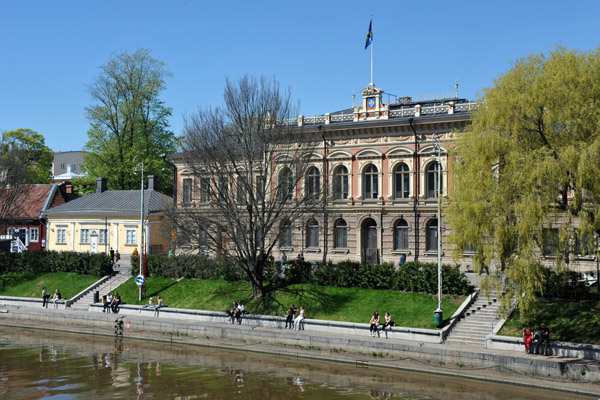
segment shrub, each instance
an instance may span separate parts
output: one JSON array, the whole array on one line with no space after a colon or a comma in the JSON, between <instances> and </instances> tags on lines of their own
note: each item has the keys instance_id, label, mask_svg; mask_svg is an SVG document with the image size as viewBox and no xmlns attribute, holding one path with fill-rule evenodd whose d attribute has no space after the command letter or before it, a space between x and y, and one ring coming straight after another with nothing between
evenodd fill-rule
<instances>
[{"instance_id":1,"label":"shrub","mask_svg":"<svg viewBox=\"0 0 600 400\"><path fill-rule=\"evenodd\" d=\"M112 268L109 256L103 253L88 253L68 252L46 251L34 251L36 250L19 253L4 253L0 254L0 274L10 272L30 272L34 273L53 272L72 272L84 275L89 275L100 276L112 274Z\"/></svg>"}]
</instances>

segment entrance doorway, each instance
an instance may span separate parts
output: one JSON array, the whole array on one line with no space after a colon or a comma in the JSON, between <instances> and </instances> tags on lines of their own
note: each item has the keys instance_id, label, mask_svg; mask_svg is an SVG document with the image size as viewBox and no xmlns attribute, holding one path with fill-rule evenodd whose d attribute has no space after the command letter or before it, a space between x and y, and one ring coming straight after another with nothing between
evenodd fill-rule
<instances>
[{"instance_id":1,"label":"entrance doorway","mask_svg":"<svg viewBox=\"0 0 600 400\"><path fill-rule=\"evenodd\" d=\"M376 222L371 218L367 218L363 223L361 228L362 244L362 260L363 264L379 264L379 255L377 243L377 226Z\"/></svg>"}]
</instances>

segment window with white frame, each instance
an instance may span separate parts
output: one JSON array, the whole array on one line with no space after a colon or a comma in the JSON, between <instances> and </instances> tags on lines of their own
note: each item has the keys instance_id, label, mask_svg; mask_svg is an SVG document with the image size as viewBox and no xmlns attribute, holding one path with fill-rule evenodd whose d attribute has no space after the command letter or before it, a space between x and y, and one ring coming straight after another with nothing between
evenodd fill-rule
<instances>
[{"instance_id":1,"label":"window with white frame","mask_svg":"<svg viewBox=\"0 0 600 400\"><path fill-rule=\"evenodd\" d=\"M334 248L340 248L344 249L348 247L347 241L348 231L348 225L344 219L339 219L335 222L334 229Z\"/></svg>"},{"instance_id":2,"label":"window with white frame","mask_svg":"<svg viewBox=\"0 0 600 400\"><path fill-rule=\"evenodd\" d=\"M440 166L439 166L438 162L432 162L427 168L426 182L427 186L427 198L437 198L439 194L443 189L443 182L439 178L439 170Z\"/></svg>"},{"instance_id":3,"label":"window with white frame","mask_svg":"<svg viewBox=\"0 0 600 400\"><path fill-rule=\"evenodd\" d=\"M342 200L348 198L349 194L349 173L347 167L342 165L335 169L333 179L333 187L334 199L338 200Z\"/></svg>"},{"instance_id":4,"label":"window with white frame","mask_svg":"<svg viewBox=\"0 0 600 400\"><path fill-rule=\"evenodd\" d=\"M57 234L56 239L56 243L59 244L66 244L66 238L67 228L65 227L57 227L56 230Z\"/></svg>"},{"instance_id":5,"label":"window with white frame","mask_svg":"<svg viewBox=\"0 0 600 400\"><path fill-rule=\"evenodd\" d=\"M108 230L106 229L99 229L99 244L108 244Z\"/></svg>"},{"instance_id":6,"label":"window with white frame","mask_svg":"<svg viewBox=\"0 0 600 400\"><path fill-rule=\"evenodd\" d=\"M193 179L191 178L184 178L183 181L183 186L182 201L187 204L191 203L193 199Z\"/></svg>"},{"instance_id":7,"label":"window with white frame","mask_svg":"<svg viewBox=\"0 0 600 400\"><path fill-rule=\"evenodd\" d=\"M395 223L394 228L394 250L408 250L409 244L409 229L408 224L405 219L400 219Z\"/></svg>"},{"instance_id":8,"label":"window with white frame","mask_svg":"<svg viewBox=\"0 0 600 400\"><path fill-rule=\"evenodd\" d=\"M90 241L90 230L88 229L81 229L80 232L80 243L85 244L89 243Z\"/></svg>"},{"instance_id":9,"label":"window with white frame","mask_svg":"<svg viewBox=\"0 0 600 400\"><path fill-rule=\"evenodd\" d=\"M126 245L136 245L137 243L137 228L126 228Z\"/></svg>"},{"instance_id":10,"label":"window with white frame","mask_svg":"<svg viewBox=\"0 0 600 400\"><path fill-rule=\"evenodd\" d=\"M371 164L365 168L363 176L364 178L364 199L378 199L378 169L375 165Z\"/></svg>"},{"instance_id":11,"label":"window with white frame","mask_svg":"<svg viewBox=\"0 0 600 400\"><path fill-rule=\"evenodd\" d=\"M410 176L409 167L405 163L401 163L394 168L394 199L408 199L410 194Z\"/></svg>"},{"instance_id":12,"label":"window with white frame","mask_svg":"<svg viewBox=\"0 0 600 400\"><path fill-rule=\"evenodd\" d=\"M308 221L306 228L306 248L319 248L319 223L313 218Z\"/></svg>"},{"instance_id":13,"label":"window with white frame","mask_svg":"<svg viewBox=\"0 0 600 400\"><path fill-rule=\"evenodd\" d=\"M544 229L542 233L543 233L543 238L544 242L543 247L543 254L546 256L554 256L558 255L559 241L559 232L557 228L552 228L548 229Z\"/></svg>"},{"instance_id":14,"label":"window with white frame","mask_svg":"<svg viewBox=\"0 0 600 400\"><path fill-rule=\"evenodd\" d=\"M39 240L39 228L30 228L29 232L30 238L30 242L38 242Z\"/></svg>"}]
</instances>

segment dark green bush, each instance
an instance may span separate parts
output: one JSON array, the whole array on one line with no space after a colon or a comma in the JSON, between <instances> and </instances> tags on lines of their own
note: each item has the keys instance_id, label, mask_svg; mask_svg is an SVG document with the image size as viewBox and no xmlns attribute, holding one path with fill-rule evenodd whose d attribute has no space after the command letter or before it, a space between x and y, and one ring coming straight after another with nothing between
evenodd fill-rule
<instances>
[{"instance_id":1,"label":"dark green bush","mask_svg":"<svg viewBox=\"0 0 600 400\"><path fill-rule=\"evenodd\" d=\"M592 295L589 287L582 282L578 282L579 274L574 271L555 271L546 267L544 270L544 275L543 292L538 294L538 296L546 298L569 300L579 300L590 299Z\"/></svg>"},{"instance_id":2,"label":"dark green bush","mask_svg":"<svg viewBox=\"0 0 600 400\"><path fill-rule=\"evenodd\" d=\"M409 262L397 270L392 263L373 265L364 265L355 261L347 260L335 264L330 261L326 265L304 262L297 265L295 261L286 262L285 283L309 283L326 286L351 287L398 290L429 293L437 293L437 264ZM247 279L241 268L237 266L230 259L223 257L211 258L195 255L183 255L170 258L164 255L147 255L147 276L161 276L174 279L182 278L203 279L222 279L234 281ZM443 265L443 293L467 295L471 290L468 280L457 266ZM266 264L264 270L265 283L276 283L282 280L280 261L273 261ZM131 275L139 275L139 258L132 258Z\"/></svg>"},{"instance_id":3,"label":"dark green bush","mask_svg":"<svg viewBox=\"0 0 600 400\"><path fill-rule=\"evenodd\" d=\"M104 276L112 273L112 267L110 263L110 257L103 253L88 253L68 252L46 251L27 251L20 253L0 253L0 274L8 272L30 272L34 273L53 272L72 272L85 275Z\"/></svg>"}]
</instances>

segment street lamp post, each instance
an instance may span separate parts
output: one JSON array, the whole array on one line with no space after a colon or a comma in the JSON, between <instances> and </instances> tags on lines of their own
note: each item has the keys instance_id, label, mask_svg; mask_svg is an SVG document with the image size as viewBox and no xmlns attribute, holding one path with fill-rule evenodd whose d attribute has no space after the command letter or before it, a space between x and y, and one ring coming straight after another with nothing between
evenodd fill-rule
<instances>
[{"instance_id":1,"label":"street lamp post","mask_svg":"<svg viewBox=\"0 0 600 400\"><path fill-rule=\"evenodd\" d=\"M432 143L437 152L437 164L438 169L437 184L437 195L438 199L437 216L437 254L438 276L438 306L434 313L434 322L439 328L443 323L442 291L442 279L441 256L442 248L441 225L441 200L442 192L441 194L442 180L441 155L441 144L439 135L432 138Z\"/></svg>"},{"instance_id":2,"label":"street lamp post","mask_svg":"<svg viewBox=\"0 0 600 400\"><path fill-rule=\"evenodd\" d=\"M145 277L143 265L144 253L144 161L142 157L140 164L139 163L134 172L138 173L138 167L141 163L141 186L140 193L141 191L140 212L140 237L139 270L139 275ZM139 296L138 300L141 301L143 296L145 282L143 286L139 286ZM134 159L134 164L137 157L137 155Z\"/></svg>"}]
</instances>

